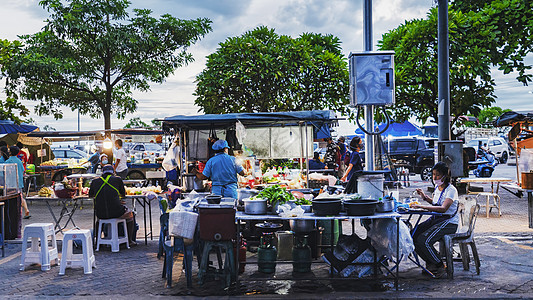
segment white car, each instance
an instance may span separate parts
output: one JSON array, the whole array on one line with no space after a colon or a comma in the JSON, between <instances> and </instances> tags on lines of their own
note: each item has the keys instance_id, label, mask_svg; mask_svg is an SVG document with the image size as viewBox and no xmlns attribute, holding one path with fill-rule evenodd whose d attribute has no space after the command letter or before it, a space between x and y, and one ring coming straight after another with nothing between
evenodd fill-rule
<instances>
[{"instance_id":1,"label":"white car","mask_svg":"<svg viewBox=\"0 0 533 300\"><path fill-rule=\"evenodd\" d=\"M493 153L494 153L499 162L505 164L509 158L510 150L508 143L503 138L499 137L492 137L488 138L478 138L470 140L470 141L464 145L468 147L473 147L477 153L479 142L480 140L484 146L488 145L485 147Z\"/></svg>"},{"instance_id":2,"label":"white car","mask_svg":"<svg viewBox=\"0 0 533 300\"><path fill-rule=\"evenodd\" d=\"M142 157L153 155L156 157L163 156L164 156L165 152L161 145L153 143L139 143L131 146L129 150L129 154L131 155L135 155L137 153L142 153Z\"/></svg>"}]
</instances>

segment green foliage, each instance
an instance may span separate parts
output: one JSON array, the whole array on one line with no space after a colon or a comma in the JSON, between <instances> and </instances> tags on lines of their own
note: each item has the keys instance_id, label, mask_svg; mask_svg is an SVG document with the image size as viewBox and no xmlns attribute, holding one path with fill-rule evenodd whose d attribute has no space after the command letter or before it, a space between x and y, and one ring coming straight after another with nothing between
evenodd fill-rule
<instances>
[{"instance_id":1,"label":"green foliage","mask_svg":"<svg viewBox=\"0 0 533 300\"><path fill-rule=\"evenodd\" d=\"M140 117L137 117L130 119L128 123L123 127L125 128L150 128L150 125L141 120L141 118Z\"/></svg>"},{"instance_id":2,"label":"green foliage","mask_svg":"<svg viewBox=\"0 0 533 300\"><path fill-rule=\"evenodd\" d=\"M195 93L196 98L195 103L206 113L257 112L288 111L323 109L327 108L345 112L348 101L348 73L347 62L341 51L339 38L329 35L305 33L296 38L276 34L273 29L259 27L238 37L231 37L219 44L217 51L207 57L206 67L196 78L197 85Z\"/></svg>"},{"instance_id":3,"label":"green foliage","mask_svg":"<svg viewBox=\"0 0 533 300\"><path fill-rule=\"evenodd\" d=\"M29 115L29 110L21 103L19 101L17 95L9 94L5 99L0 100L0 120L11 120L18 124L19 124L25 121L23 118ZM0 39L0 78L4 77L6 69L6 65L10 63L14 56L18 54L20 50L21 44L19 41L15 41L11 42L7 40ZM8 82L6 80L6 85Z\"/></svg>"},{"instance_id":4,"label":"green foliage","mask_svg":"<svg viewBox=\"0 0 533 300\"><path fill-rule=\"evenodd\" d=\"M484 126L484 124L486 124L490 123L505 112L512 111L509 109L503 109L500 107L495 106L491 107L487 107L482 109L476 117L478 118L480 124L473 124L473 122L469 122L465 123L466 126L471 127L475 127Z\"/></svg>"},{"instance_id":5,"label":"green foliage","mask_svg":"<svg viewBox=\"0 0 533 300\"><path fill-rule=\"evenodd\" d=\"M50 14L42 31L35 34L20 37L25 45L20 54L16 56L5 69L10 81L7 87L11 94L19 94L21 98L37 101L36 110L37 115L52 115L57 119L62 117L61 104L93 118L104 118L105 129L111 128L111 113L121 118L137 109L137 101L132 96L132 90L149 91L150 82L161 83L178 68L193 61L192 55L185 50L211 30L211 21L204 18L192 20L181 20L166 14L157 19L151 16L151 11L147 9L133 9L133 17L128 14L130 2L126 0L42 0L40 3Z\"/></svg>"},{"instance_id":6,"label":"green foliage","mask_svg":"<svg viewBox=\"0 0 533 300\"><path fill-rule=\"evenodd\" d=\"M396 28L385 34L379 44L381 50L395 50L396 102L392 110L395 121L404 121L415 115L420 121L425 122L430 119L434 122L438 122L437 100L438 96L438 76L437 25L438 21L437 8L433 8L428 14L427 18L408 21ZM476 115L483 106L487 106L494 102L494 82L491 77L490 70L490 61L485 53L485 49L479 45L480 33L472 32L469 26L469 19L461 12L449 10L450 51L450 84L452 125L456 123L459 117L468 113Z\"/></svg>"}]
</instances>

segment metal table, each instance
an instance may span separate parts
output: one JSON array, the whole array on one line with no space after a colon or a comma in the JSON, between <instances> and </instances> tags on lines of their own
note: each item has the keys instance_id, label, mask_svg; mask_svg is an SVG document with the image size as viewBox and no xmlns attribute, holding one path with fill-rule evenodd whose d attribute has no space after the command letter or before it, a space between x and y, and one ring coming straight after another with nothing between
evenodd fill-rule
<instances>
[{"instance_id":1,"label":"metal table","mask_svg":"<svg viewBox=\"0 0 533 300\"><path fill-rule=\"evenodd\" d=\"M276 221L299 220L329 220L333 223L336 220L362 220L385 219L395 219L397 224L396 241L396 260L390 259L394 264L394 268L396 269L395 274L391 271L388 272L394 276L394 285L396 290L398 290L399 266L401 259L399 256L399 224L401 215L395 212L383 213L376 213L375 215L367 216L349 216L344 213L334 216L317 216L312 213L306 213L301 217L287 218L283 218L277 215L248 215L242 212L236 212L237 230L237 245L240 245L240 236L239 221ZM334 227L332 223L331 230L332 231L331 240L331 247L334 248L334 241L333 236ZM299 278L299 280L321 280L318 278ZM267 280L286 280L281 278L270 278ZM237 270L239 269L239 260L236 258ZM378 263L375 258L374 264ZM338 280L342 278L334 278ZM351 277L347 279L353 280ZM237 280L238 278L238 271L237 273ZM329 267L333 269L333 266ZM374 268L376 268L375 264Z\"/></svg>"},{"instance_id":2,"label":"metal table","mask_svg":"<svg viewBox=\"0 0 533 300\"><path fill-rule=\"evenodd\" d=\"M85 197L61 198L44 197L40 197L37 196L33 197L29 197L25 200L36 201L45 201L55 223L55 233L61 232L64 235L63 231L71 222L74 228L79 229L76 225L74 221L73 217L79 206L80 206L79 201L90 200L93 198ZM57 201L62 204L62 208L58 218L55 214L50 204L50 201ZM64 225L61 225L61 222L64 217L68 217ZM69 206L71 207L69 210Z\"/></svg>"},{"instance_id":3,"label":"metal table","mask_svg":"<svg viewBox=\"0 0 533 300\"><path fill-rule=\"evenodd\" d=\"M137 203L142 206L143 210L144 224L144 230L145 232L144 237L145 241L145 245L147 245L148 236L150 236L150 239L153 240L152 215L151 217L151 201L147 196L143 195L128 195L123 199L131 199L132 203L133 209L135 212L135 214L137 214L136 207L136 203ZM148 213L150 229L148 232L147 227L147 217L146 208L148 208Z\"/></svg>"}]
</instances>

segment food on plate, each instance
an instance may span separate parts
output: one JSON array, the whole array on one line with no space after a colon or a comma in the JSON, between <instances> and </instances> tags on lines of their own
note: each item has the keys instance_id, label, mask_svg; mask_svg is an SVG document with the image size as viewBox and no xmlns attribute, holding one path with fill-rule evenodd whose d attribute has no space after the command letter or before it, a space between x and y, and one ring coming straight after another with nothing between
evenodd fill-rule
<instances>
[{"instance_id":1,"label":"food on plate","mask_svg":"<svg viewBox=\"0 0 533 300\"><path fill-rule=\"evenodd\" d=\"M162 190L161 186L150 186L148 187L127 187L125 188L126 192L126 195L142 195L148 192L160 193L163 191Z\"/></svg>"},{"instance_id":2,"label":"food on plate","mask_svg":"<svg viewBox=\"0 0 533 300\"><path fill-rule=\"evenodd\" d=\"M419 205L421 204L417 201L412 201L414 202L410 202L409 205L410 208L414 206L415 205Z\"/></svg>"}]
</instances>

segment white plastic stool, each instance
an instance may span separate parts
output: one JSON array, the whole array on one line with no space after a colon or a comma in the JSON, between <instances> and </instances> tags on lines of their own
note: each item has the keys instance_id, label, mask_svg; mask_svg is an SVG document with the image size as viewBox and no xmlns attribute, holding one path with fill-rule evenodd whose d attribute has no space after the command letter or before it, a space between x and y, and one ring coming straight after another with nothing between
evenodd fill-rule
<instances>
[{"instance_id":1,"label":"white plastic stool","mask_svg":"<svg viewBox=\"0 0 533 300\"><path fill-rule=\"evenodd\" d=\"M482 192L477 194L476 199L478 200L478 204L480 204L480 206L486 206L486 217L489 218L489 213L492 209L493 208L497 208L499 216L501 217L500 202L500 198L498 194L486 192ZM481 197L486 197L486 204L484 203L479 203L479 198ZM490 200L491 196L493 199L493 204L490 204Z\"/></svg>"},{"instance_id":2,"label":"white plastic stool","mask_svg":"<svg viewBox=\"0 0 533 300\"><path fill-rule=\"evenodd\" d=\"M59 264L57 245L54 229L54 225L51 223L35 223L27 225L24 229L22 244L22 253L20 267L21 272L25 269L25 264L30 263L36 263L41 264L41 270L46 271L50 270L51 261L56 259L56 263ZM29 250L27 243L29 238L31 238L31 247ZM48 246L48 238L51 237L51 247ZM40 247L39 244L39 239L40 241Z\"/></svg>"},{"instance_id":3,"label":"white plastic stool","mask_svg":"<svg viewBox=\"0 0 533 300\"><path fill-rule=\"evenodd\" d=\"M59 275L64 275L66 267L82 266L84 269L84 274L92 274L92 268L96 267L95 262L95 257L93 251L92 243L92 239L90 230L74 230L76 229L67 231L63 237L62 254ZM77 240L81 241L83 251L82 254L73 254L73 240Z\"/></svg>"},{"instance_id":4,"label":"white plastic stool","mask_svg":"<svg viewBox=\"0 0 533 300\"><path fill-rule=\"evenodd\" d=\"M129 250L129 243L126 223L126 219L121 219L117 218L115 219L99 219L99 225L97 239L97 246L96 251L98 251L101 244L111 245L112 252L119 252L119 245L125 242L127 247ZM111 228L111 236L107 238L102 237L102 224L109 224ZM119 224L123 225L124 232L124 236L119 237L118 228Z\"/></svg>"}]
</instances>

